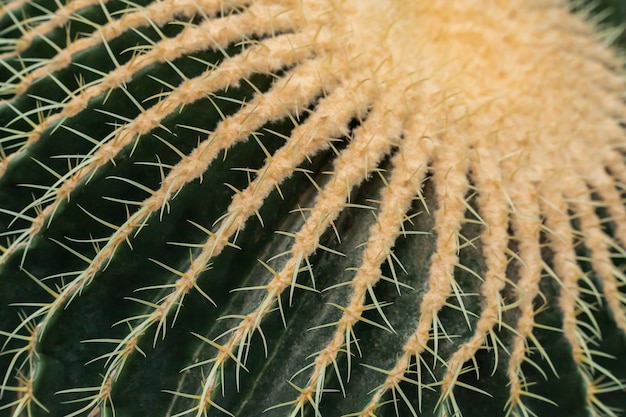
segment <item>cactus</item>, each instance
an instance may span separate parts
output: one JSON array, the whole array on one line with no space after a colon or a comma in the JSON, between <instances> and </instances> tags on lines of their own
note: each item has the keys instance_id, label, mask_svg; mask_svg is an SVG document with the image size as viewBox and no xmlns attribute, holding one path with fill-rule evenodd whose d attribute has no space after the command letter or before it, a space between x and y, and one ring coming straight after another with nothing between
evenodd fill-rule
<instances>
[{"instance_id":1,"label":"cactus","mask_svg":"<svg viewBox=\"0 0 626 417\"><path fill-rule=\"evenodd\" d=\"M622 416L626 407L626 273L625 143L624 62L611 43L624 43L621 32L605 22L599 8L557 0L342 0L76 0L72 2L12 0L0 8L0 416L235 416L239 417L438 416ZM615 2L612 17L624 16L623 3Z\"/></svg>"}]
</instances>

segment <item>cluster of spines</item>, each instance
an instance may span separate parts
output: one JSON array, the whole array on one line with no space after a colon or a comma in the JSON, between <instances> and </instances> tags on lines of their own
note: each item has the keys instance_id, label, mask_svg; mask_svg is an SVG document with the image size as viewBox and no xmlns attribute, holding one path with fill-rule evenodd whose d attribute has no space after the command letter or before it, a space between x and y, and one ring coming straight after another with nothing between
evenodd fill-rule
<instances>
[{"instance_id":1,"label":"cluster of spines","mask_svg":"<svg viewBox=\"0 0 626 417\"><path fill-rule=\"evenodd\" d=\"M63 128L63 120L77 115L92 98L123 87L140 69L208 47L222 49L241 38L240 27L246 27L248 36L294 31L293 35L275 35L224 61L207 73L173 87L155 106L145 109L138 103L140 115L103 140L96 140L92 153L60 176L48 192L24 209L43 206L37 217L11 213L32 222L32 227L13 236L1 259L2 264L19 249L26 249L58 209L93 173L181 107L217 90L241 83L254 73L271 73L293 66L267 93L259 94L234 115L226 117L190 155L180 154L181 161L164 173L160 190L145 190L151 195L137 206L123 225L111 225L115 232L93 258L86 260L90 266L59 289L45 288L55 299L23 320L23 325L4 336L25 340L26 347L15 352L14 366L23 360L31 368L35 339L46 330L46 319L79 295L126 241L141 229L149 217L165 210L169 200L191 181L201 177L217 153L250 136L265 123L304 111L317 100L315 111L287 137L284 146L268 158L246 189L238 190L215 231L204 230L209 236L184 272L162 265L180 278L168 287L172 292L157 304L137 299L154 311L133 321L130 332L106 357L106 369L102 383L76 415L108 402L114 379L137 348L139 339L150 327L157 326L154 344L187 293L197 287L196 279L210 261L232 242L248 218L255 215L267 195L297 168L303 160L332 145L331 138L345 136L349 122L356 117L363 119L346 150L338 153L331 179L322 187L299 232L289 232L294 241L280 272L267 267L273 278L262 289L268 293L256 309L242 317L225 342L205 340L219 350L217 356L201 363L211 365L200 394L176 393L197 399L196 415L202 415L209 406L220 407L214 400L224 362L233 360L245 368L241 349L254 332L259 331L263 318L275 309L282 293L304 285L295 281L299 273L308 269L308 256L323 247L318 240L346 205L352 189L374 172L380 160L395 149L389 183L382 194L375 224L363 249L362 262L355 271L350 302L335 325L334 337L316 358L307 383L292 402L281 406L291 407L293 416L309 405L317 409L324 387L324 377L331 366L339 374L335 360L355 342L352 329L367 310L376 309L385 323L385 315L373 291L385 262L394 265L392 246L402 232L409 204L420 196L422 180L431 172L438 200L447 202L435 211L437 243L417 329L409 338L394 368L384 371L387 380L374 393L370 404L357 415L373 415L389 391L406 399L400 387L414 359L423 353L441 325L437 315L453 297L461 301L464 295L455 282L453 272L457 266L461 224L469 207L465 197L469 189L468 173L471 166L478 191L478 216L486 228L481 238L487 268L481 289L485 302L472 336L449 359L437 358L449 367L440 382L444 408L452 415L458 413L453 390L464 367L490 339L493 346L499 343L493 329L502 323L502 309L517 308L521 312L509 358L510 396L509 412L525 415L523 398L527 393L521 365L529 360L529 350L543 350L533 336L535 310L533 306L544 267L539 246L541 213L545 216L554 254L554 272L562 287L560 303L564 316L564 334L573 347L575 361L586 381L589 405L599 413L610 413L595 398L596 386L592 376L605 370L594 368L588 337L578 326L577 309L589 314L585 301L575 302L583 272L578 269L568 209L577 213L583 237L602 280L603 294L621 329L626 331L626 321L619 290L621 274L613 268L609 250L625 244L623 207L612 178L604 176L607 181L591 185L603 199L617 228L619 244L609 241L601 229L586 183L576 184L583 193L558 200L558 208L540 198L551 190L534 191L529 179L527 189L509 193L494 185L503 181L491 178L493 158L488 149L480 148L467 160L464 146L450 146L421 134L428 121L408 118L408 108L390 106L385 98L407 94L403 85L386 87L390 90L381 100L375 76L371 79L354 67L352 79L341 79L311 57L327 49L330 33L316 33L316 44L307 44L313 34L297 32L302 19L297 8L284 11L282 6L252 4L239 13L215 19L208 18L223 6L222 1L192 2L168 15L166 1L111 22L90 36L70 44L59 55L35 69L19 74L15 94L24 94L32 82L68 65L73 54L107 42L123 31L146 24L158 27L177 15L207 14L205 24L189 26L177 38L160 41L94 84L69 94L70 100L50 108L58 112L33 125L20 148L5 158L0 173L38 140L46 129ZM507 281L509 221L519 245L520 279L514 284L523 295L513 308L499 297ZM9 368L2 388L25 390L17 405L18 410L30 407L33 400L27 370L21 387L8 386ZM63 23L64 8L42 25L39 37ZM611 160L610 171L622 181L623 161ZM26 35L16 48L27 48L33 35ZM337 103L347 103L344 114L336 112ZM621 388L619 380L607 389ZM374 300L372 305L365 304L368 295Z\"/></svg>"}]
</instances>

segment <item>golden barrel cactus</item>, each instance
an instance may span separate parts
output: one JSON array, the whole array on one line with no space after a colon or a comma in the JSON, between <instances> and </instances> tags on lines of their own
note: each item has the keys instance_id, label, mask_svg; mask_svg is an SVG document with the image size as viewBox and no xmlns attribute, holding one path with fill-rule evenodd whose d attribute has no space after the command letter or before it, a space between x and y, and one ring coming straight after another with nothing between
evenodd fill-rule
<instances>
[{"instance_id":1,"label":"golden barrel cactus","mask_svg":"<svg viewBox=\"0 0 626 417\"><path fill-rule=\"evenodd\" d=\"M320 417L623 416L626 405L626 307L625 106L626 74L617 44L624 38L611 24L625 14L622 2L605 9L558 0L5 0L0 8L0 402L0 416L155 416Z\"/></svg>"}]
</instances>

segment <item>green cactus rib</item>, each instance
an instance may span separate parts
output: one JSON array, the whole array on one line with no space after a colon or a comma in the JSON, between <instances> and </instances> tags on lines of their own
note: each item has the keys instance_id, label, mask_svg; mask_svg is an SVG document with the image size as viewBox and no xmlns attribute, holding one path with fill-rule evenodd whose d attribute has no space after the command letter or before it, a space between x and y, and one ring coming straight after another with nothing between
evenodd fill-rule
<instances>
[{"instance_id":1,"label":"green cactus rib","mask_svg":"<svg viewBox=\"0 0 626 417\"><path fill-rule=\"evenodd\" d=\"M235 416L239 417L544 416L623 416L626 409L626 284L625 129L625 61L607 43L623 44L623 32L602 23L602 12L584 2L572 5L562 0L440 0L407 2L398 0L75 0L12 0L0 4L0 416ZM620 21L624 8L616 1L607 20Z\"/></svg>"}]
</instances>

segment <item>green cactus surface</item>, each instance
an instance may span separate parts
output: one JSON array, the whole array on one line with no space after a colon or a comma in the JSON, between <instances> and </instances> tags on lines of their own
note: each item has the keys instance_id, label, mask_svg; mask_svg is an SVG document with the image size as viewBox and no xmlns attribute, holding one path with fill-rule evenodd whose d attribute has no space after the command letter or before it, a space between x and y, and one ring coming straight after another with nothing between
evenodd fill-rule
<instances>
[{"instance_id":1,"label":"green cactus surface","mask_svg":"<svg viewBox=\"0 0 626 417\"><path fill-rule=\"evenodd\" d=\"M0 0L0 416L235 417L626 417L626 103L626 73L623 60L625 5L621 0L599 4L547 0Z\"/></svg>"}]
</instances>

